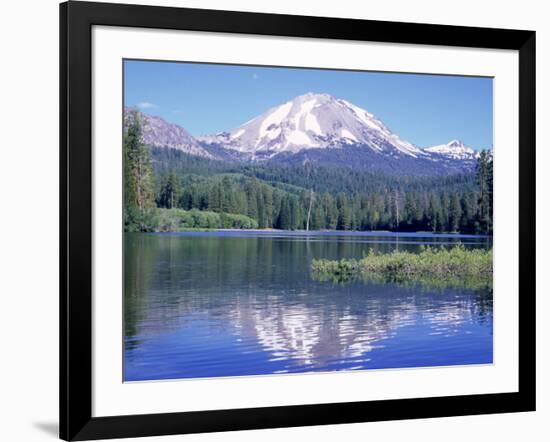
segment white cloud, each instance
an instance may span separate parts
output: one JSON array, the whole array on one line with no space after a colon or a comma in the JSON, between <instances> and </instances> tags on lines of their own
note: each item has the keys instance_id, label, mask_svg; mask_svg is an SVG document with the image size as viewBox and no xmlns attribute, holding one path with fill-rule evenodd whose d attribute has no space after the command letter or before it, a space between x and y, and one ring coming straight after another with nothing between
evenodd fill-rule
<instances>
[{"instance_id":1,"label":"white cloud","mask_svg":"<svg viewBox=\"0 0 550 442\"><path fill-rule=\"evenodd\" d=\"M158 106L152 103L148 102L140 102L136 104L137 107L141 109L149 109L158 108Z\"/></svg>"}]
</instances>

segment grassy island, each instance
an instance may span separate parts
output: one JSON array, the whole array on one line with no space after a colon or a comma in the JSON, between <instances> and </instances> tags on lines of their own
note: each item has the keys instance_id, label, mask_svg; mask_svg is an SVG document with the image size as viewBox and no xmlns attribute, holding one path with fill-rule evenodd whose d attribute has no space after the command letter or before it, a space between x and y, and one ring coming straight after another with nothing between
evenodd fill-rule
<instances>
[{"instance_id":1,"label":"grassy island","mask_svg":"<svg viewBox=\"0 0 550 442\"><path fill-rule=\"evenodd\" d=\"M418 283L433 286L457 286L474 288L491 285L493 272L492 261L492 250L476 249L466 249L462 244L449 249L443 248L423 247L419 254L405 251L395 251L391 253L382 254L371 251L361 259L324 260L313 260L311 266L313 278L320 281L347 282L359 279L376 282L395 282L403 284Z\"/></svg>"}]
</instances>

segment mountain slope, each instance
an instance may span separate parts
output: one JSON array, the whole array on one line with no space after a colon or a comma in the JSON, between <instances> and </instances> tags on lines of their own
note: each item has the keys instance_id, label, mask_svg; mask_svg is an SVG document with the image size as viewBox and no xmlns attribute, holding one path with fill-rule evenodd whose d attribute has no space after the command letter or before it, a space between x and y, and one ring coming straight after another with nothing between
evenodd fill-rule
<instances>
[{"instance_id":1,"label":"mountain slope","mask_svg":"<svg viewBox=\"0 0 550 442\"><path fill-rule=\"evenodd\" d=\"M169 148L179 150L189 154L213 159L216 155L213 155L204 148L201 143L185 130L181 126L168 122L161 117L145 114L134 109L125 108L125 121L132 118L136 113L142 121L143 142L152 147Z\"/></svg>"}]
</instances>

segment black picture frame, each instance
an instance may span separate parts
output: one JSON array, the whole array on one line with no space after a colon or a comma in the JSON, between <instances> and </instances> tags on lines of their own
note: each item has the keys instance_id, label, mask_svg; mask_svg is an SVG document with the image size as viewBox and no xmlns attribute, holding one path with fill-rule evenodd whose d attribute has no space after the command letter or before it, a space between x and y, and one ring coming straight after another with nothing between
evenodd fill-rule
<instances>
[{"instance_id":1,"label":"black picture frame","mask_svg":"<svg viewBox=\"0 0 550 442\"><path fill-rule=\"evenodd\" d=\"M297 16L69 1L60 5L60 393L60 438L67 440L82 440L330 424L527 411L535 410L535 31L529 31ZM519 291L519 392L505 393L275 407L100 417L92 417L92 101L91 30L94 25L318 38L516 50L519 54Z\"/></svg>"}]
</instances>

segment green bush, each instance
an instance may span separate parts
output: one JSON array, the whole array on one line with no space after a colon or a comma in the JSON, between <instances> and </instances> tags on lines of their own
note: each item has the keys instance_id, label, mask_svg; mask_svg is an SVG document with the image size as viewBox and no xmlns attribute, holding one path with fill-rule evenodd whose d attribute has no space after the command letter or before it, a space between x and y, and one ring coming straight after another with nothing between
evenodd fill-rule
<instances>
[{"instance_id":1,"label":"green bush","mask_svg":"<svg viewBox=\"0 0 550 442\"><path fill-rule=\"evenodd\" d=\"M152 208L141 212L136 208L126 208L124 211L124 230L128 232L151 232L156 230L157 226L157 209Z\"/></svg>"},{"instance_id":2,"label":"green bush","mask_svg":"<svg viewBox=\"0 0 550 442\"><path fill-rule=\"evenodd\" d=\"M192 229L217 229L224 228L247 229L253 229L258 227L257 222L249 217L242 215L219 213L194 209L188 211L174 208L175 209L157 209L156 214L156 231L167 232L182 231Z\"/></svg>"},{"instance_id":3,"label":"green bush","mask_svg":"<svg viewBox=\"0 0 550 442\"><path fill-rule=\"evenodd\" d=\"M321 259L312 261L311 267L314 278L321 281L347 282L354 279L359 279L374 281L390 281L402 283L408 283L416 281L427 283L431 285L452 285L473 286L491 284L493 271L492 250L476 249L466 249L463 244L449 249L426 247L421 249L420 253L413 253L405 251L382 254L371 251L359 261L354 259L334 261Z\"/></svg>"}]
</instances>

